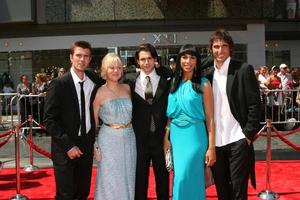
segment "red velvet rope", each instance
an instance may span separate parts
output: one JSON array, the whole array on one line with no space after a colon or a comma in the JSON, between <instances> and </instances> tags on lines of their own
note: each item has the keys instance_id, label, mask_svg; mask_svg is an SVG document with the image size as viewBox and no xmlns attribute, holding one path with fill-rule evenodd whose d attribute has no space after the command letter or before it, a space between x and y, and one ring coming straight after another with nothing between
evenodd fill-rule
<instances>
[{"instance_id":1,"label":"red velvet rope","mask_svg":"<svg viewBox=\"0 0 300 200\"><path fill-rule=\"evenodd\" d=\"M295 133L299 133L300 132L300 128L298 128L289 132L284 133L280 133L280 135L284 137L290 135L294 134ZM263 137L267 137L267 134L263 133L262 132L261 130L254 138L254 142L258 137L262 136ZM271 137L279 137L276 135L271 135Z\"/></svg>"},{"instance_id":2,"label":"red velvet rope","mask_svg":"<svg viewBox=\"0 0 300 200\"><path fill-rule=\"evenodd\" d=\"M47 131L46 127L40 124L39 125L39 126L42 130Z\"/></svg>"},{"instance_id":3,"label":"red velvet rope","mask_svg":"<svg viewBox=\"0 0 300 200\"><path fill-rule=\"evenodd\" d=\"M41 148L35 144L34 144L32 140L28 139L25 139L27 143L28 143L31 148L32 148L37 152L49 158L50 160L51 158L51 153L50 153L47 151Z\"/></svg>"},{"instance_id":4,"label":"red velvet rope","mask_svg":"<svg viewBox=\"0 0 300 200\"><path fill-rule=\"evenodd\" d=\"M6 144L9 140L13 134L12 135L12 131L11 130L9 137L8 137L3 141L0 142L0 148Z\"/></svg>"},{"instance_id":5,"label":"red velvet rope","mask_svg":"<svg viewBox=\"0 0 300 200\"><path fill-rule=\"evenodd\" d=\"M5 137L8 135L10 135L12 132L12 130L9 130L0 135L0 138Z\"/></svg>"},{"instance_id":6,"label":"red velvet rope","mask_svg":"<svg viewBox=\"0 0 300 200\"><path fill-rule=\"evenodd\" d=\"M275 132L275 133L277 136L278 137L285 143L294 149L298 151L300 151L300 146L297 145L291 142L285 138L284 137L283 135L274 128L271 129Z\"/></svg>"},{"instance_id":7,"label":"red velvet rope","mask_svg":"<svg viewBox=\"0 0 300 200\"><path fill-rule=\"evenodd\" d=\"M263 126L259 132L254 136L253 142L259 137L260 137L263 131L263 129L264 131L266 126Z\"/></svg>"}]
</instances>

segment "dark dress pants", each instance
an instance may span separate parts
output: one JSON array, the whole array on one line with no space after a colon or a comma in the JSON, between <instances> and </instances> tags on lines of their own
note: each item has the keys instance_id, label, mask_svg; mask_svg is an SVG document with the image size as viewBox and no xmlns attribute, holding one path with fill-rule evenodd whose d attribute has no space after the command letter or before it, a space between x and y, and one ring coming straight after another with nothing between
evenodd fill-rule
<instances>
[{"instance_id":1,"label":"dark dress pants","mask_svg":"<svg viewBox=\"0 0 300 200\"><path fill-rule=\"evenodd\" d=\"M216 147L216 162L212 169L215 183L218 197L218 200L247 200L248 183L249 175L249 147L245 138L238 141L221 147Z\"/></svg>"},{"instance_id":2,"label":"dark dress pants","mask_svg":"<svg viewBox=\"0 0 300 200\"><path fill-rule=\"evenodd\" d=\"M53 158L54 173L55 177L56 187L56 193L55 200L87 200L90 190L92 170L93 158L93 147L88 137L83 137L81 143L87 142L84 146L79 145L79 148L83 151L83 155L79 158L74 159L72 160L68 158L67 154L63 152L61 153L55 153L55 158Z\"/></svg>"},{"instance_id":3,"label":"dark dress pants","mask_svg":"<svg viewBox=\"0 0 300 200\"><path fill-rule=\"evenodd\" d=\"M136 172L135 195L135 200L147 200L147 196L149 176L150 164L152 159L152 164L154 172L156 185L156 192L158 200L169 200L169 174L165 166L165 161L163 149L162 141L159 141L157 137L155 137L155 133L149 133L148 144L144 146L142 145L137 145L137 167Z\"/></svg>"}]
</instances>

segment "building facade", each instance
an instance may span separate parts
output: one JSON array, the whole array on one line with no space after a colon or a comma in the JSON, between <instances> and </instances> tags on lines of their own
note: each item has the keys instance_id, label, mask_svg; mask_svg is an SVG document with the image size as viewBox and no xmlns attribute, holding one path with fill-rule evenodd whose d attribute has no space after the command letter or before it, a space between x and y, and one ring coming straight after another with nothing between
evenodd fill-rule
<instances>
[{"instance_id":1,"label":"building facade","mask_svg":"<svg viewBox=\"0 0 300 200\"><path fill-rule=\"evenodd\" d=\"M47 72L51 69L61 67L70 68L69 50L71 43L77 40L88 40L94 48L92 62L90 67L94 69L99 67L101 59L106 53L111 51L119 53L124 63L129 66L134 64L134 53L137 46L141 43L147 42L156 46L159 54L159 60L162 65L168 64L169 57L175 57L181 45L189 43L197 46L203 57L210 53L207 47L209 37L216 28L226 28L231 34L235 42L234 57L249 63L257 68L261 65L274 66L283 62L294 67L300 66L300 53L298 49L300 44L300 23L299 0L189 0L183 1L175 0L56 0L5 0L0 2L0 75L7 72L15 84L19 83L19 75L26 74L33 78L36 72Z\"/></svg>"}]
</instances>

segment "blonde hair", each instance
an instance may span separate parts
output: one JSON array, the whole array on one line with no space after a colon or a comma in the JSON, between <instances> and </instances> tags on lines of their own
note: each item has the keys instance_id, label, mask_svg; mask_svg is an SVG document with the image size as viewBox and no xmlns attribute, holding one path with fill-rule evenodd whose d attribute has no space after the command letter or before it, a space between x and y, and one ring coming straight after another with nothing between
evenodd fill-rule
<instances>
[{"instance_id":1,"label":"blonde hair","mask_svg":"<svg viewBox=\"0 0 300 200\"><path fill-rule=\"evenodd\" d=\"M47 77L46 73L37 73L35 77L40 79L41 82L46 82L47 81Z\"/></svg>"},{"instance_id":2,"label":"blonde hair","mask_svg":"<svg viewBox=\"0 0 300 200\"><path fill-rule=\"evenodd\" d=\"M115 64L121 67L122 69L122 63L120 58L118 54L114 53L107 53L102 60L101 68L100 70L100 74L101 78L105 79L106 81L106 77L107 69L111 66Z\"/></svg>"}]
</instances>

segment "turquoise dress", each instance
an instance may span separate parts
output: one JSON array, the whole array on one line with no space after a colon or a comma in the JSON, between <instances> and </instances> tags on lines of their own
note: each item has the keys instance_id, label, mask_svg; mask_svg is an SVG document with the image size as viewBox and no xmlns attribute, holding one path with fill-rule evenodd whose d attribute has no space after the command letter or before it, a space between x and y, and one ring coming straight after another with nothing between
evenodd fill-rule
<instances>
[{"instance_id":1,"label":"turquoise dress","mask_svg":"<svg viewBox=\"0 0 300 200\"><path fill-rule=\"evenodd\" d=\"M174 93L170 93L168 99L167 115L171 121L170 130L170 140L172 148L174 167L173 192L173 200L205 200L205 195L204 170L205 156L208 144L208 139L205 122L205 113L203 107L203 102L202 93L198 93L193 90L191 81L180 82L180 85ZM202 87L203 83L208 80L202 77L201 82Z\"/></svg>"}]
</instances>

